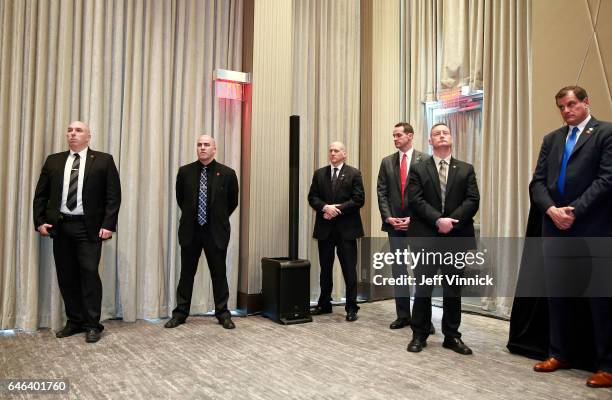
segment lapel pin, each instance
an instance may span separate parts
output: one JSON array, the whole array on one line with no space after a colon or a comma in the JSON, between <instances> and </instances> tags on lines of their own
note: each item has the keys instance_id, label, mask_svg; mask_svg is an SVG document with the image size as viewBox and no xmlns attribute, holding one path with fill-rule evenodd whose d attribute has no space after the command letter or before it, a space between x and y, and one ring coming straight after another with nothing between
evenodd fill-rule
<instances>
[{"instance_id":1,"label":"lapel pin","mask_svg":"<svg viewBox=\"0 0 612 400\"><path fill-rule=\"evenodd\" d=\"M591 134L593 130L592 126L591 128L589 128L586 132L587 134Z\"/></svg>"},{"instance_id":2,"label":"lapel pin","mask_svg":"<svg viewBox=\"0 0 612 400\"><path fill-rule=\"evenodd\" d=\"M218 172L217 171L216 176L220 176L220 173Z\"/></svg>"}]
</instances>

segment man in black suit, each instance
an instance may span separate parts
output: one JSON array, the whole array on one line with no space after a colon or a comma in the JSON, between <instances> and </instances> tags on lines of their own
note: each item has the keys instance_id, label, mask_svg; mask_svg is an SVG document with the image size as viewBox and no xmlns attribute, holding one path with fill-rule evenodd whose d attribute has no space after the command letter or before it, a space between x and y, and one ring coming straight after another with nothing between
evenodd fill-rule
<instances>
[{"instance_id":1,"label":"man in black suit","mask_svg":"<svg viewBox=\"0 0 612 400\"><path fill-rule=\"evenodd\" d=\"M329 145L329 160L331 165L316 170L314 174L308 197L310 206L315 210L316 216L313 237L318 240L321 291L317 306L312 312L313 316L332 312L331 297L333 281L332 274L336 248L340 262L346 286L346 321L357 321L357 313L359 309L357 305L357 238L364 236L359 210L364 204L365 197L361 171L344 163L347 155L344 145L340 142L334 142Z\"/></svg>"},{"instance_id":2,"label":"man in black suit","mask_svg":"<svg viewBox=\"0 0 612 400\"><path fill-rule=\"evenodd\" d=\"M412 126L404 121L396 124L393 130L393 136L394 144L398 151L384 158L381 163L378 176L377 187L378 204L382 220L382 230L388 233L392 253L400 247L405 247L408 234L408 228L410 221L410 198L408 189L408 178L410 169L419 163L426 160L430 157L412 148L412 144L414 137L414 130ZM394 286L397 318L390 325L390 329L400 329L411 324L410 299L410 291L408 287ZM393 277L397 278L407 273L407 266L394 264L392 268ZM431 329L433 334L434 329L432 324Z\"/></svg>"},{"instance_id":3,"label":"man in black suit","mask_svg":"<svg viewBox=\"0 0 612 400\"><path fill-rule=\"evenodd\" d=\"M110 239L116 228L121 199L120 179L113 158L110 154L95 151L88 147L91 137L90 128L82 121L74 121L69 124L66 134L70 150L48 156L38 181L33 202L33 217L36 230L43 236L51 236L53 240L53 250L59 287L64 300L67 319L65 327L56 333L56 337L62 338L86 331L86 342L93 343L99 340L104 326L100 324L102 293L102 285L98 271L101 252L102 241Z\"/></svg>"},{"instance_id":4,"label":"man in black suit","mask_svg":"<svg viewBox=\"0 0 612 400\"><path fill-rule=\"evenodd\" d=\"M452 158L452 138L450 130L446 124L438 123L431 128L429 141L433 150L433 157L426 161L415 166L410 172L409 185L411 199L412 219L409 229L411 236L423 238L424 250L438 252L465 252L476 247L473 219L479 208L479 192L473 165ZM433 265L421 264L414 269L417 280L412 323L413 337L407 348L408 352L420 352L426 345L431 317L431 296L433 285L423 283L423 279L431 277L440 269L443 276L454 276L461 277L463 270L451 265ZM445 337L443 346L464 355L472 354L472 350L463 343L459 329L461 317L461 285L450 285L447 279L443 279L443 308L442 331Z\"/></svg>"},{"instance_id":5,"label":"man in black suit","mask_svg":"<svg viewBox=\"0 0 612 400\"><path fill-rule=\"evenodd\" d=\"M550 334L549 358L535 365L534 370L540 372L552 372L561 368L570 368L572 361L571 347L572 315L567 311L580 302L585 302L591 313L599 371L587 379L587 385L593 387L612 387L612 324L609 319L612 314L612 299L609 292L606 297L578 298L582 294L575 291L577 282L582 281L589 264L598 261L587 253L577 254L581 258L551 258L551 254L563 247L570 247L572 252L581 253L580 237L612 237L612 124L597 120L590 115L589 99L585 90L577 85L561 88L555 97L557 106L566 125L546 135L543 141L535 171L530 186L530 193L534 203L542 213L542 234L544 238L544 259L548 287L569 291L553 293L549 298ZM552 241L556 238L573 238L564 246L546 246ZM572 272L566 280L560 277L566 267Z\"/></svg>"},{"instance_id":6,"label":"man in black suit","mask_svg":"<svg viewBox=\"0 0 612 400\"><path fill-rule=\"evenodd\" d=\"M214 160L216 152L216 142L211 136L201 135L197 142L197 161L183 166L179 169L176 182L176 197L181 213L178 235L181 248L181 273L177 290L177 305L172 314L172 318L165 324L165 328L174 328L184 323L189 315L194 279L202 249L204 249L211 276L215 306L215 316L225 329L235 329L228 307L229 292L226 274L226 263L227 249L230 238L230 225L229 218L238 205L238 181L234 170Z\"/></svg>"}]
</instances>

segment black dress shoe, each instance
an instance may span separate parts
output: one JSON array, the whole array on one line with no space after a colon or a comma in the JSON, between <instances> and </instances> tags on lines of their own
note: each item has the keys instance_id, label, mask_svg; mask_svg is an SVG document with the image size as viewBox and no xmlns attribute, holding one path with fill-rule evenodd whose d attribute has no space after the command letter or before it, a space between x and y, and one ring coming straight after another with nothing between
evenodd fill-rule
<instances>
[{"instance_id":1,"label":"black dress shoe","mask_svg":"<svg viewBox=\"0 0 612 400\"><path fill-rule=\"evenodd\" d=\"M64 328L57 332L56 333L56 337L58 338L62 338L71 336L85 331L86 330L80 327L76 327L67 325Z\"/></svg>"},{"instance_id":2,"label":"black dress shoe","mask_svg":"<svg viewBox=\"0 0 612 400\"><path fill-rule=\"evenodd\" d=\"M97 329L93 328L89 328L86 332L86 342L89 343L94 343L99 341L101 337L101 331Z\"/></svg>"},{"instance_id":3,"label":"black dress shoe","mask_svg":"<svg viewBox=\"0 0 612 400\"><path fill-rule=\"evenodd\" d=\"M469 355L473 354L472 350L466 345L463 342L460 338L445 338L444 342L443 343L443 347L450 349L460 354L465 355Z\"/></svg>"},{"instance_id":4,"label":"black dress shoe","mask_svg":"<svg viewBox=\"0 0 612 400\"><path fill-rule=\"evenodd\" d=\"M346 321L352 322L357 320L358 318L357 311L348 311L346 317Z\"/></svg>"},{"instance_id":5,"label":"black dress shoe","mask_svg":"<svg viewBox=\"0 0 612 400\"><path fill-rule=\"evenodd\" d=\"M185 319L181 319L174 317L165 323L164 327L167 328L175 328L179 326L180 325L185 323Z\"/></svg>"},{"instance_id":6,"label":"black dress shoe","mask_svg":"<svg viewBox=\"0 0 612 400\"><path fill-rule=\"evenodd\" d=\"M415 353L420 352L424 349L423 348L427 346L427 342L426 341L416 337L413 337L411 341L408 345L407 350L409 352L413 352Z\"/></svg>"},{"instance_id":7,"label":"black dress shoe","mask_svg":"<svg viewBox=\"0 0 612 400\"><path fill-rule=\"evenodd\" d=\"M436 332L434 327L432 323L430 326L429 335L435 335Z\"/></svg>"},{"instance_id":8,"label":"black dress shoe","mask_svg":"<svg viewBox=\"0 0 612 400\"><path fill-rule=\"evenodd\" d=\"M409 326L411 321L410 320L409 318L398 318L392 322L389 327L391 328L389 329L400 329L404 327Z\"/></svg>"},{"instance_id":9,"label":"black dress shoe","mask_svg":"<svg viewBox=\"0 0 612 400\"><path fill-rule=\"evenodd\" d=\"M219 321L220 325L221 323L223 327L225 329L233 329L235 328L235 324L233 322L230 317L226 318L225 318Z\"/></svg>"},{"instance_id":10,"label":"black dress shoe","mask_svg":"<svg viewBox=\"0 0 612 400\"><path fill-rule=\"evenodd\" d=\"M323 307L317 306L309 312L312 315L319 315L328 314L332 313L332 309L330 305L330 307Z\"/></svg>"}]
</instances>

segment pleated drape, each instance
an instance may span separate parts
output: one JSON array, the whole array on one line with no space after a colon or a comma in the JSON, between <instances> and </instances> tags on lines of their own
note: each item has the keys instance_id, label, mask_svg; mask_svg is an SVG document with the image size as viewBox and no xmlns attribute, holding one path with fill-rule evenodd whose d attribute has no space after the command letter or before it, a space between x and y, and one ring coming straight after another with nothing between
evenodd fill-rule
<instances>
[{"instance_id":1,"label":"pleated drape","mask_svg":"<svg viewBox=\"0 0 612 400\"><path fill-rule=\"evenodd\" d=\"M212 78L214 68L241 70L242 26L242 0L214 1L40 0L0 1L0 128L2 132L0 198L0 220L4 232L0 237L0 327L33 330L39 327L59 327L63 322L63 308L56 281L50 239L41 239L33 228L31 207L33 193L44 158L49 154L67 149L64 133L69 121L79 119L88 123L92 132L91 148L113 154L120 173L123 197L115 239L104 244L100 271L103 282L102 318L122 317L126 320L165 317L173 307L180 266L177 226L179 214L174 195L174 183L179 166L196 160L195 143L198 134L209 133L217 139L217 159L240 172L240 103L215 99ZM194 291L192 312L206 312L215 307L208 271L203 256ZM228 253L228 278L230 286L230 308L236 304L238 241L238 210L231 218L233 230Z\"/></svg>"},{"instance_id":2,"label":"pleated drape","mask_svg":"<svg viewBox=\"0 0 612 400\"><path fill-rule=\"evenodd\" d=\"M304 223L300 225L300 237L306 239L300 241L299 253L311 261L311 300L316 301L320 291L317 241L312 238L315 215L313 210L308 206L307 197L314 170L329 164L328 157L328 145L335 140L345 143L348 155L346 163L359 168L359 110L360 70L360 4L358 0L295 0L294 4L292 113L300 116L302 136L300 162L301 179L300 194L300 214ZM345 296L343 275L336 257L333 298L338 301Z\"/></svg>"}]
</instances>

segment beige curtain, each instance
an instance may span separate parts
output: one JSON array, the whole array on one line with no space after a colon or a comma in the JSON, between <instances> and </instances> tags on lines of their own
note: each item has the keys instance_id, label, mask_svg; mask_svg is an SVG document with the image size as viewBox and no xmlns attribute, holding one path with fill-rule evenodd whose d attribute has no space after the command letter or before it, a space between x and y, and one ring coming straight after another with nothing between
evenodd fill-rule
<instances>
[{"instance_id":1,"label":"beige curtain","mask_svg":"<svg viewBox=\"0 0 612 400\"><path fill-rule=\"evenodd\" d=\"M505 0L492 3L485 1L483 9L484 40L483 45L483 85L485 93L484 101L482 179L480 183L482 195L480 211L481 221L481 236L486 237L517 237L524 236L529 205L528 186L534 167L531 160L532 149L531 114L531 59L530 55L531 41L531 2L527 0ZM504 316L510 316L512 298L492 296L483 300L483 307ZM503 285L500 293L513 293L518 275L518 266L514 269L504 268L496 271L499 285ZM521 259L513 255L499 256ZM509 245L504 251L514 251Z\"/></svg>"},{"instance_id":2,"label":"beige curtain","mask_svg":"<svg viewBox=\"0 0 612 400\"><path fill-rule=\"evenodd\" d=\"M480 233L482 237L514 237L523 235L529 203L527 189L532 170L531 157L530 103L531 99L530 85L531 71L529 50L531 29L530 4L528 0L502 0L498 1L476 0L433 0L411 1L406 0L403 5L405 9L404 31L405 53L403 70L405 81L406 105L406 118L414 125L416 134L415 147L427 150L427 133L422 102L435 100L438 91L468 85L473 89L484 89L484 97L482 127L474 112L442 118L453 126L457 142L462 141L453 151L456 156L474 164L478 176L481 195L480 214ZM498 293L512 293L518 273L518 265L513 269L504 268L496 271ZM510 314L511 298L497 297L493 292L490 297L483 298L480 305L487 310L506 316ZM500 261L510 255L497 253ZM480 135L474 133L481 129Z\"/></svg>"},{"instance_id":3,"label":"beige curtain","mask_svg":"<svg viewBox=\"0 0 612 400\"><path fill-rule=\"evenodd\" d=\"M359 168L359 137L360 7L359 0L294 0L293 69L292 113L300 116L301 140L300 168L301 174L300 197L301 201L300 208L300 238L299 255L311 261L311 301L317 301L320 292L317 242L312 237L315 214L306 201L314 170L329 164L327 156L328 144L333 141L342 141L346 146L348 154L347 163ZM338 301L345 296L343 279L340 267L336 258L333 298Z\"/></svg>"},{"instance_id":4,"label":"beige curtain","mask_svg":"<svg viewBox=\"0 0 612 400\"><path fill-rule=\"evenodd\" d=\"M427 152L428 146L428 129L425 118L423 102L436 100L436 95L439 88L440 64L440 43L442 16L441 10L442 6L442 0L423 0L419 1L403 0L404 20L400 22L402 27L401 33L403 37L401 42L404 56L401 61L403 65L401 71L404 77L403 97L405 98L405 106L404 117L413 127L415 131L414 147L419 150Z\"/></svg>"},{"instance_id":5,"label":"beige curtain","mask_svg":"<svg viewBox=\"0 0 612 400\"><path fill-rule=\"evenodd\" d=\"M33 330L39 327L60 327L63 322L63 307L57 286L50 239L40 239L32 225L31 207L33 191L46 155L67 149L63 133L69 121L80 118L90 125L93 135L91 148L112 153L120 172L123 194L117 233L112 241L104 244L100 271L104 287L102 318L121 316L126 320L166 317L174 306L176 285L180 271L180 255L176 232L179 213L174 197L174 184L178 167L195 160L195 141L199 133L212 133L218 141L217 159L240 172L240 104L215 100L213 91L212 72L215 68L241 69L242 1L126 1L40 1L0 1L0 129L3 133L0 160L4 176L0 183L0 222L4 228L0 241L0 327ZM215 307L208 272L203 256L194 291L192 312L206 312ZM233 232L228 253L228 277L230 285L230 306L234 307L237 281L238 217L236 212L232 217Z\"/></svg>"},{"instance_id":6,"label":"beige curtain","mask_svg":"<svg viewBox=\"0 0 612 400\"><path fill-rule=\"evenodd\" d=\"M455 88L467 85L477 89L482 89L483 54L487 50L483 48L484 35L483 13L485 7L497 7L494 2L482 0L448 0L441 3L442 24L440 29L441 41L439 48L441 49L440 88L445 89Z\"/></svg>"}]
</instances>

